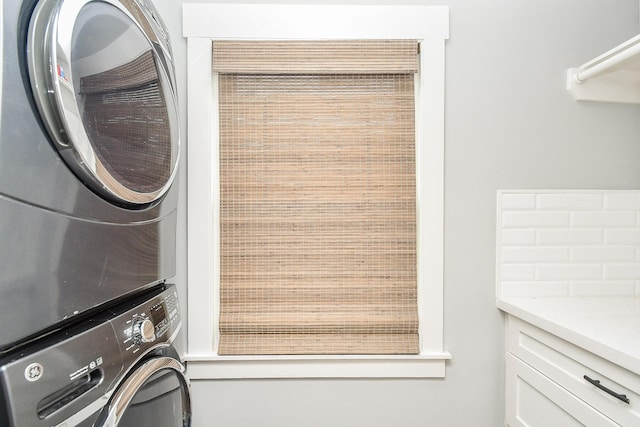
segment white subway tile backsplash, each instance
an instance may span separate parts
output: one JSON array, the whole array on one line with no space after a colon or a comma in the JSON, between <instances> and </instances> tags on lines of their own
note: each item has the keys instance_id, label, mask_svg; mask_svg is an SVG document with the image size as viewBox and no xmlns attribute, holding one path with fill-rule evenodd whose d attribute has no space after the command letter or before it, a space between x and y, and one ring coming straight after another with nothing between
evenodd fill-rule
<instances>
[{"instance_id":1,"label":"white subway tile backsplash","mask_svg":"<svg viewBox=\"0 0 640 427\"><path fill-rule=\"evenodd\" d=\"M565 262L569 261L569 253L568 248L562 247L542 247L504 246L502 249L502 260L504 263L517 262L515 263L530 262L534 263L541 262Z\"/></svg>"},{"instance_id":2,"label":"white subway tile backsplash","mask_svg":"<svg viewBox=\"0 0 640 427\"><path fill-rule=\"evenodd\" d=\"M504 245L532 245L536 243L536 230L532 229L503 229L501 235L501 243Z\"/></svg>"},{"instance_id":3,"label":"white subway tile backsplash","mask_svg":"<svg viewBox=\"0 0 640 427\"><path fill-rule=\"evenodd\" d=\"M612 192L604 195L605 199L605 209L614 211L627 210L640 211L640 191L621 191L619 192Z\"/></svg>"},{"instance_id":4,"label":"white subway tile backsplash","mask_svg":"<svg viewBox=\"0 0 640 427\"><path fill-rule=\"evenodd\" d=\"M614 229L604 230L604 242L607 244L629 244L640 245L640 229L635 228L633 229Z\"/></svg>"},{"instance_id":5,"label":"white subway tile backsplash","mask_svg":"<svg viewBox=\"0 0 640 427\"><path fill-rule=\"evenodd\" d=\"M640 263L612 263L604 266L604 279L617 280L629 280L640 279Z\"/></svg>"},{"instance_id":6,"label":"white subway tile backsplash","mask_svg":"<svg viewBox=\"0 0 640 427\"><path fill-rule=\"evenodd\" d=\"M536 281L524 282L520 281L514 282L503 282L503 297L526 297L534 295L540 297L569 296L569 283L566 281Z\"/></svg>"},{"instance_id":7,"label":"white subway tile backsplash","mask_svg":"<svg viewBox=\"0 0 640 427\"><path fill-rule=\"evenodd\" d=\"M503 264L500 269L500 279L504 281L533 281L535 278L535 264Z\"/></svg>"},{"instance_id":8,"label":"white subway tile backsplash","mask_svg":"<svg viewBox=\"0 0 640 427\"><path fill-rule=\"evenodd\" d=\"M603 266L598 263L567 263L565 264L538 264L536 267L536 279L539 280L555 281L560 280L598 280L602 279Z\"/></svg>"},{"instance_id":9,"label":"white subway tile backsplash","mask_svg":"<svg viewBox=\"0 0 640 427\"><path fill-rule=\"evenodd\" d=\"M497 234L498 291L501 296L552 296L563 295L572 296L633 295L640 296L640 191L555 190L505 191L498 192L498 223Z\"/></svg>"},{"instance_id":10,"label":"white subway tile backsplash","mask_svg":"<svg viewBox=\"0 0 640 427\"><path fill-rule=\"evenodd\" d=\"M538 194L536 208L539 210L601 210L603 207L603 195L595 193L551 193L547 194Z\"/></svg>"},{"instance_id":11,"label":"white subway tile backsplash","mask_svg":"<svg viewBox=\"0 0 640 427\"><path fill-rule=\"evenodd\" d=\"M527 227L531 228L540 227L567 226L569 225L569 212L541 211L506 211L502 213L502 226L505 227L522 228Z\"/></svg>"},{"instance_id":12,"label":"white subway tile backsplash","mask_svg":"<svg viewBox=\"0 0 640 427\"><path fill-rule=\"evenodd\" d=\"M635 212L603 211L590 211L588 212L571 212L571 225L575 227L633 227L636 223L636 216Z\"/></svg>"},{"instance_id":13,"label":"white subway tile backsplash","mask_svg":"<svg viewBox=\"0 0 640 427\"><path fill-rule=\"evenodd\" d=\"M636 285L634 281L609 281L582 281L570 282L570 292L571 296L634 296Z\"/></svg>"},{"instance_id":14,"label":"white subway tile backsplash","mask_svg":"<svg viewBox=\"0 0 640 427\"><path fill-rule=\"evenodd\" d=\"M571 245L594 244L598 244L603 242L603 230L591 228L576 228L572 229L568 228L564 228L560 229L542 229L536 230L536 242L540 245Z\"/></svg>"},{"instance_id":15,"label":"white subway tile backsplash","mask_svg":"<svg viewBox=\"0 0 640 427\"><path fill-rule=\"evenodd\" d=\"M575 247L570 249L570 261L579 262L631 262L635 261L636 255L636 251L634 246L585 246L581 247Z\"/></svg>"},{"instance_id":16,"label":"white subway tile backsplash","mask_svg":"<svg viewBox=\"0 0 640 427\"><path fill-rule=\"evenodd\" d=\"M535 209L536 200L535 202L536 197L535 194L503 194L501 198L501 209Z\"/></svg>"}]
</instances>

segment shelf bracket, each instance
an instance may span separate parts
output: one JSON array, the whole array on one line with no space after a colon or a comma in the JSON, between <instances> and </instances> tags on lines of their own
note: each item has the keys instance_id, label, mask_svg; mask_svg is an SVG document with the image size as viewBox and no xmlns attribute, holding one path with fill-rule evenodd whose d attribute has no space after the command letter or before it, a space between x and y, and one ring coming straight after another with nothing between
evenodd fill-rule
<instances>
[{"instance_id":1,"label":"shelf bracket","mask_svg":"<svg viewBox=\"0 0 640 427\"><path fill-rule=\"evenodd\" d=\"M575 99L581 101L593 101L640 104L640 34L581 66L576 68L570 68L567 72L566 88Z\"/></svg>"}]
</instances>

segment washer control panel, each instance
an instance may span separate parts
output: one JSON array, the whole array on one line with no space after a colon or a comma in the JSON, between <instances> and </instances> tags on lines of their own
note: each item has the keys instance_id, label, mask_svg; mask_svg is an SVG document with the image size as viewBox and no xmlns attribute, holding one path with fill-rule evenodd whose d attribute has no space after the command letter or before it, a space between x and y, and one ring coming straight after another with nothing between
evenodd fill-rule
<instances>
[{"instance_id":1,"label":"washer control panel","mask_svg":"<svg viewBox=\"0 0 640 427\"><path fill-rule=\"evenodd\" d=\"M104 405L105 399L126 373L146 355L157 347L170 346L180 327L181 321L175 285L162 284L141 295L134 297L64 329L46 336L12 353L0 357L0 388L3 392L0 413L0 426L29 427L74 426L84 418L98 416L85 409L96 404ZM86 419L81 425L94 425L93 421Z\"/></svg>"},{"instance_id":2,"label":"washer control panel","mask_svg":"<svg viewBox=\"0 0 640 427\"><path fill-rule=\"evenodd\" d=\"M137 307L124 315L125 320L119 325L113 325L121 338L121 343L126 354L133 355L143 351L152 346L166 342L170 342L175 336L180 326L180 317L177 293L173 287L147 303Z\"/></svg>"}]
</instances>

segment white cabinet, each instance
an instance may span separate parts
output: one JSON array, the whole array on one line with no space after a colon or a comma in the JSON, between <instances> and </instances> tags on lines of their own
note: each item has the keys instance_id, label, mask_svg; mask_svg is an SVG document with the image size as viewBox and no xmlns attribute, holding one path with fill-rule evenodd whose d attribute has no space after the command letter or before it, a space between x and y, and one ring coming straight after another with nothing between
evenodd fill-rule
<instances>
[{"instance_id":1,"label":"white cabinet","mask_svg":"<svg viewBox=\"0 0 640 427\"><path fill-rule=\"evenodd\" d=\"M511 427L541 427L560 426L564 427L583 426L620 426L570 393L559 385L511 354L508 354L506 368L507 381L506 388L507 397L506 418L507 424Z\"/></svg>"},{"instance_id":2,"label":"white cabinet","mask_svg":"<svg viewBox=\"0 0 640 427\"><path fill-rule=\"evenodd\" d=\"M584 349L517 318L508 315L506 373L506 424L511 427L589 426L640 426L640 376Z\"/></svg>"}]
</instances>

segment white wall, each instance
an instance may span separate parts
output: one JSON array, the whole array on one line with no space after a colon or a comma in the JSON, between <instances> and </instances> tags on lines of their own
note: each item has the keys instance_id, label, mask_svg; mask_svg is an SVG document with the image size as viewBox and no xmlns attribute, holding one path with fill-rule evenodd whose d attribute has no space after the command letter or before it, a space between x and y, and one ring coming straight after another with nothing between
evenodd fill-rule
<instances>
[{"instance_id":1,"label":"white wall","mask_svg":"<svg viewBox=\"0 0 640 427\"><path fill-rule=\"evenodd\" d=\"M445 265L445 346L453 355L444 380L321 380L201 381L192 383L196 426L258 426L263 427L306 426L390 426L495 427L503 424L503 318L495 306L495 196L498 188L640 188L640 108L636 106L575 103L564 89L565 69L581 64L639 32L639 5L637 0L441 0L423 2L451 6L451 37L447 45L446 124ZM186 42L181 36L181 4L190 0L154 0L172 33L183 113L186 108ZM186 299L186 163L183 158L180 180L182 192L179 232L178 282L183 303Z\"/></svg>"}]
</instances>

